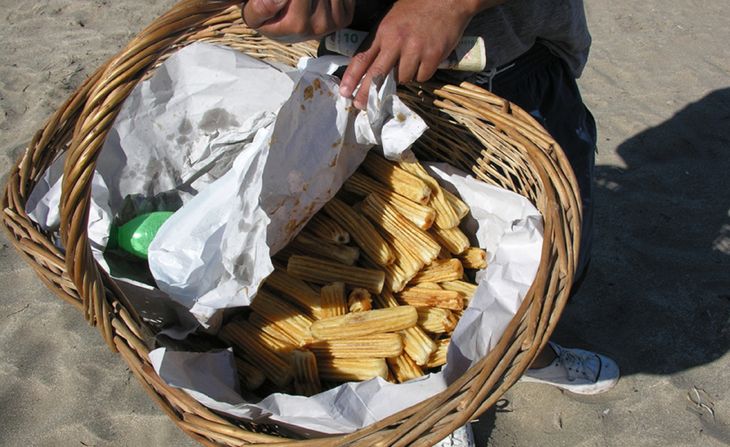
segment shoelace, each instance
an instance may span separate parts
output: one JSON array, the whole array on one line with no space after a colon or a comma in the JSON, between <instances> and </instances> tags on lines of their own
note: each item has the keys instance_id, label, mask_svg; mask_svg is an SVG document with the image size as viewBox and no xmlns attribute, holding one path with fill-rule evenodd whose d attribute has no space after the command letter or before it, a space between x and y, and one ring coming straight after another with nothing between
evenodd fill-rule
<instances>
[{"instance_id":1,"label":"shoelace","mask_svg":"<svg viewBox=\"0 0 730 447\"><path fill-rule=\"evenodd\" d=\"M562 364L566 369L569 381L574 381L579 375L588 380L595 381L596 379L595 374L590 369L587 364L588 359L584 356L580 356L569 350L564 349L560 353L559 357Z\"/></svg>"}]
</instances>

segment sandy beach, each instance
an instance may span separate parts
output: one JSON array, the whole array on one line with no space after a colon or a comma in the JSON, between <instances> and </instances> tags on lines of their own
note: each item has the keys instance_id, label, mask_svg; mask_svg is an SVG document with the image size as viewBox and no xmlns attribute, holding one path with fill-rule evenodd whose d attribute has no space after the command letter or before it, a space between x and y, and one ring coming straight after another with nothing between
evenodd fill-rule
<instances>
[{"instance_id":1,"label":"sandy beach","mask_svg":"<svg viewBox=\"0 0 730 447\"><path fill-rule=\"evenodd\" d=\"M476 425L479 446L655 446L730 446L730 188L727 182L730 167L730 4L727 0L615 2L587 1L586 7L594 42L588 67L579 82L586 102L597 119L599 132L594 253L589 274L565 312L554 337L563 344L604 352L618 361L624 375L613 392L585 398L540 385L518 384L505 395L498 408L482 416ZM198 446L181 432L144 392L121 359L110 352L94 328L87 326L80 314L50 293L2 235L0 254L0 446ZM170 1L43 0L29 3L0 0L0 41L0 171L5 175L42 123L85 78L151 20L174 4Z\"/></svg>"}]
</instances>

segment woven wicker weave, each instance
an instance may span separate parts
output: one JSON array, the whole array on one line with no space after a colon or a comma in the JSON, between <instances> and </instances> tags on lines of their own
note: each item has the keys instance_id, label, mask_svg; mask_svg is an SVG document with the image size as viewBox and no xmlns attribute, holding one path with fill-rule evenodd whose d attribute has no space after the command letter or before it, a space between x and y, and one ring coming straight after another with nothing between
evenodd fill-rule
<instances>
[{"instance_id":1,"label":"woven wicker weave","mask_svg":"<svg viewBox=\"0 0 730 447\"><path fill-rule=\"evenodd\" d=\"M82 312L86 320L97 326L110 348L120 354L146 390L177 425L203 445L259 445L275 443L286 446L375 446L432 445L461 425L485 411L519 378L553 331L571 288L577 254L581 218L577 185L564 154L551 137L523 110L473 85L411 85L400 89L400 96L426 120L431 129L418 141L416 149L420 159L446 161L475 175L478 179L516 192L530 199L544 216L544 240L541 263L533 286L495 349L444 392L355 433L316 440L288 439L277 427L240 423L217 415L182 392L167 386L155 373L149 361L148 329L141 323L119 289L93 261L86 233L92 175L97 156L122 104L135 85L178 48L198 40L225 45L258 57L294 64L300 56L313 53L312 44L283 45L261 37L243 25L236 2L189 0L180 3L142 32L123 51L96 71L40 129L11 173L2 199L3 221L12 242L51 290ZM52 161L67 151L61 205L61 231L65 254L30 220L24 210L29 193Z\"/></svg>"}]
</instances>

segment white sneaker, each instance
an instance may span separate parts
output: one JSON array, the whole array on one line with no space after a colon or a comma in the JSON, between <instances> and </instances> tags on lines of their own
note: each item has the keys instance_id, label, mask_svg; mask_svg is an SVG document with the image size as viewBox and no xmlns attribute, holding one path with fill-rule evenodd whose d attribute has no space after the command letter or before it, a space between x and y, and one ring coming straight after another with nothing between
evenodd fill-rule
<instances>
[{"instance_id":1,"label":"white sneaker","mask_svg":"<svg viewBox=\"0 0 730 447\"><path fill-rule=\"evenodd\" d=\"M608 357L585 350L564 348L550 341L549 346L556 352L556 358L551 365L542 368L528 369L520 380L524 382L529 382L549 384L576 394L592 395L606 392L615 386L619 379L620 374L618 365Z\"/></svg>"},{"instance_id":2,"label":"white sneaker","mask_svg":"<svg viewBox=\"0 0 730 447\"><path fill-rule=\"evenodd\" d=\"M476 447L473 432L471 427L471 423L467 423L466 425L458 428L451 434L439 442L434 447Z\"/></svg>"}]
</instances>

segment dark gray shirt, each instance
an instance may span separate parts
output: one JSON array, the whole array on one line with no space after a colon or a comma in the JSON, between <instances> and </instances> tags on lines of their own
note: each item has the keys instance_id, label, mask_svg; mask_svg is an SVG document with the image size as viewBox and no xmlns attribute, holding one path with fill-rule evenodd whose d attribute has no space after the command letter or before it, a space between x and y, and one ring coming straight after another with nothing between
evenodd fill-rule
<instances>
[{"instance_id":1,"label":"dark gray shirt","mask_svg":"<svg viewBox=\"0 0 730 447\"><path fill-rule=\"evenodd\" d=\"M464 34L470 36L482 36L485 41L487 57L487 70L503 65L513 60L528 50L537 42L543 43L554 53L566 61L575 77L579 77L587 61L591 40L586 21L583 0L507 0L503 5L492 8L475 16Z\"/></svg>"}]
</instances>

